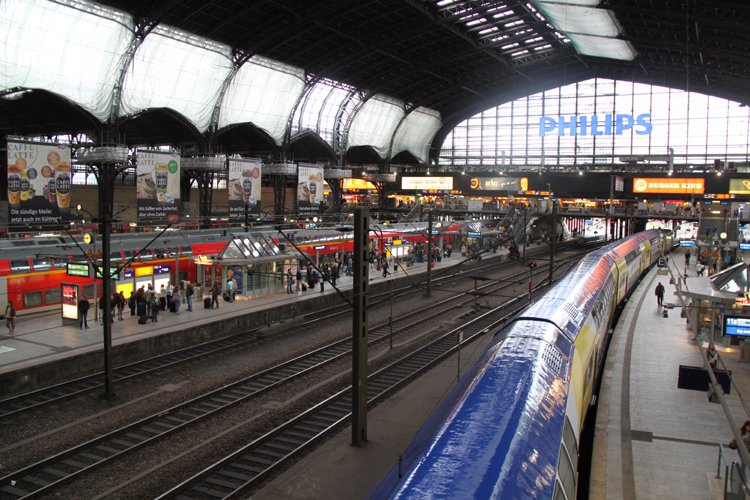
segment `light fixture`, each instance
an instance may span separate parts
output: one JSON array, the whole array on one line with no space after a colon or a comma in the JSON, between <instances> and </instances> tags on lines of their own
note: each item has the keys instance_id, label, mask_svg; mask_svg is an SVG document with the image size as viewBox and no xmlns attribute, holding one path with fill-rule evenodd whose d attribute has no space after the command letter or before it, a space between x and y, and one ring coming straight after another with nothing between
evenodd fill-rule
<instances>
[{"instance_id":1,"label":"light fixture","mask_svg":"<svg viewBox=\"0 0 750 500\"><path fill-rule=\"evenodd\" d=\"M583 171L579 169L579 175L583 175Z\"/></svg>"}]
</instances>

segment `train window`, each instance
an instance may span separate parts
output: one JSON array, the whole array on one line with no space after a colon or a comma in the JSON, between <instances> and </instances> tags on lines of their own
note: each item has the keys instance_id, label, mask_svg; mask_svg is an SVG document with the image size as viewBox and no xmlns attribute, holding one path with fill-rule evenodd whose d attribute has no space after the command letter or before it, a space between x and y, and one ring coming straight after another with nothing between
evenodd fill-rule
<instances>
[{"instance_id":1,"label":"train window","mask_svg":"<svg viewBox=\"0 0 750 500\"><path fill-rule=\"evenodd\" d=\"M138 251L136 250L124 250L123 253L125 258L125 262L130 261L133 257L137 256ZM137 263L137 258L135 260Z\"/></svg>"},{"instance_id":2,"label":"train window","mask_svg":"<svg viewBox=\"0 0 750 500\"><path fill-rule=\"evenodd\" d=\"M17 274L30 273L31 269L28 259L10 259L11 273L13 274Z\"/></svg>"},{"instance_id":3,"label":"train window","mask_svg":"<svg viewBox=\"0 0 750 500\"><path fill-rule=\"evenodd\" d=\"M574 498L575 492L575 475L571 466L567 453L561 444L560 449L558 465L558 475L565 491L567 497Z\"/></svg>"},{"instance_id":4,"label":"train window","mask_svg":"<svg viewBox=\"0 0 750 500\"><path fill-rule=\"evenodd\" d=\"M568 418L566 417L565 421L563 439L564 437L564 442L570 456L572 467L574 471L577 470L578 451L574 433L572 427Z\"/></svg>"},{"instance_id":5,"label":"train window","mask_svg":"<svg viewBox=\"0 0 750 500\"><path fill-rule=\"evenodd\" d=\"M87 298L91 298L95 297L95 285L93 284L83 285L83 296Z\"/></svg>"},{"instance_id":6,"label":"train window","mask_svg":"<svg viewBox=\"0 0 750 500\"><path fill-rule=\"evenodd\" d=\"M139 257L140 255L140 262L153 260L153 254L151 248L147 248L140 251Z\"/></svg>"},{"instance_id":7,"label":"train window","mask_svg":"<svg viewBox=\"0 0 750 500\"><path fill-rule=\"evenodd\" d=\"M115 252L110 252L110 263L118 263L122 262L123 258L121 252L119 251L113 251Z\"/></svg>"},{"instance_id":8,"label":"train window","mask_svg":"<svg viewBox=\"0 0 750 500\"><path fill-rule=\"evenodd\" d=\"M319 239L317 235L311 237L311 242L314 243L318 243L319 241Z\"/></svg>"},{"instance_id":9,"label":"train window","mask_svg":"<svg viewBox=\"0 0 750 500\"><path fill-rule=\"evenodd\" d=\"M169 255L166 248L162 247L154 247L153 250L154 250L154 254L156 259L165 259L169 257Z\"/></svg>"},{"instance_id":10,"label":"train window","mask_svg":"<svg viewBox=\"0 0 750 500\"><path fill-rule=\"evenodd\" d=\"M42 305L42 291L37 291L35 292L28 292L23 294L23 303L24 307L31 307L38 306Z\"/></svg>"},{"instance_id":11,"label":"train window","mask_svg":"<svg viewBox=\"0 0 750 500\"><path fill-rule=\"evenodd\" d=\"M45 290L44 295L44 301L46 305L57 304L61 303L61 289L55 289Z\"/></svg>"},{"instance_id":12,"label":"train window","mask_svg":"<svg viewBox=\"0 0 750 500\"><path fill-rule=\"evenodd\" d=\"M52 267L50 260L42 258L32 259L32 261L34 272L51 271Z\"/></svg>"},{"instance_id":13,"label":"train window","mask_svg":"<svg viewBox=\"0 0 750 500\"><path fill-rule=\"evenodd\" d=\"M69 261L69 257L55 257L53 261L53 268L56 270L65 270L67 269L67 265Z\"/></svg>"}]
</instances>

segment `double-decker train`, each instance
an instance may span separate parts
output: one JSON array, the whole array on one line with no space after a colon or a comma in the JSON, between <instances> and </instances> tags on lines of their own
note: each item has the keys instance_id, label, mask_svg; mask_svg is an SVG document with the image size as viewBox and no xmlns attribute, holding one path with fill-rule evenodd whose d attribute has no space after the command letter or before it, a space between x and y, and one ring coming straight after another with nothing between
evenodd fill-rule
<instances>
[{"instance_id":1,"label":"double-decker train","mask_svg":"<svg viewBox=\"0 0 750 500\"><path fill-rule=\"evenodd\" d=\"M431 416L405 451L400 462L394 465L370 494L370 500L394 499L537 499L570 500L576 498L580 434L604 361L608 335L616 311L628 298L644 274L673 243L672 235L658 230L649 230L625 238L589 255L569 271L552 289L521 312L494 334L492 341L467 374Z\"/></svg>"},{"instance_id":2,"label":"double-decker train","mask_svg":"<svg viewBox=\"0 0 750 500\"><path fill-rule=\"evenodd\" d=\"M352 233L339 228L296 229L279 231L269 227L254 227L250 232L217 229L200 231L167 231L159 235L154 232L111 234L110 267L125 267L116 281L114 290L122 290L127 298L130 292L146 283L151 283L157 291L161 284L182 280L199 281L199 271L195 259L200 256L215 258L233 238L251 238L254 244L270 249L281 257L287 253L293 258L301 258L322 262L353 249ZM62 299L62 283L79 285L81 297L92 299L101 296L94 277L71 276L67 274L68 263L84 264L88 262L85 254L101 263L101 244L85 244L81 235L58 235L7 240L0 240L0 313L4 313L8 301L12 300L19 315L40 311L59 310ZM371 248L379 250L391 249L396 253L396 242L403 246L414 241L426 241L426 223L371 225ZM449 240L454 237L447 234L449 230L457 228L461 224L451 224L432 238Z\"/></svg>"}]
</instances>

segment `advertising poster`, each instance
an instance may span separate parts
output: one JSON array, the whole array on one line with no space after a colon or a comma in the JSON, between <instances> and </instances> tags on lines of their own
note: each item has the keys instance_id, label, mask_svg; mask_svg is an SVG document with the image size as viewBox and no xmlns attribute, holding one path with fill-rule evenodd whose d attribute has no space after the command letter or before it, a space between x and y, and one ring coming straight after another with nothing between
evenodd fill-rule
<instances>
[{"instance_id":1,"label":"advertising poster","mask_svg":"<svg viewBox=\"0 0 750 500\"><path fill-rule=\"evenodd\" d=\"M228 174L228 194L229 216L230 222L240 222L244 221L246 205L248 213L251 217L260 215L262 162L258 159L230 159Z\"/></svg>"},{"instance_id":2,"label":"advertising poster","mask_svg":"<svg viewBox=\"0 0 750 500\"><path fill-rule=\"evenodd\" d=\"M297 197L299 214L303 216L308 215L317 215L321 210L324 195L323 188L323 168L315 166L300 164L298 170L298 190Z\"/></svg>"},{"instance_id":3,"label":"advertising poster","mask_svg":"<svg viewBox=\"0 0 750 500\"><path fill-rule=\"evenodd\" d=\"M155 151L137 150L137 218L142 219L177 219L179 214L180 186L180 156L175 153L159 152Z\"/></svg>"},{"instance_id":4,"label":"advertising poster","mask_svg":"<svg viewBox=\"0 0 750 500\"><path fill-rule=\"evenodd\" d=\"M69 320L78 320L78 311L79 285L75 284L66 284L61 284L62 306L62 318Z\"/></svg>"},{"instance_id":5,"label":"advertising poster","mask_svg":"<svg viewBox=\"0 0 750 500\"><path fill-rule=\"evenodd\" d=\"M243 279L243 266L239 265L229 265L227 272L227 281L231 280L234 281L236 293L242 293Z\"/></svg>"},{"instance_id":6,"label":"advertising poster","mask_svg":"<svg viewBox=\"0 0 750 500\"><path fill-rule=\"evenodd\" d=\"M633 178L633 194L650 193L687 194L704 194L705 180L701 178Z\"/></svg>"},{"instance_id":7,"label":"advertising poster","mask_svg":"<svg viewBox=\"0 0 750 500\"><path fill-rule=\"evenodd\" d=\"M508 177L472 177L470 183L470 187L472 190L501 191L521 191L521 179Z\"/></svg>"},{"instance_id":8,"label":"advertising poster","mask_svg":"<svg viewBox=\"0 0 750 500\"><path fill-rule=\"evenodd\" d=\"M402 177L402 189L407 190L453 190L453 177L427 176L425 177Z\"/></svg>"},{"instance_id":9,"label":"advertising poster","mask_svg":"<svg viewBox=\"0 0 750 500\"><path fill-rule=\"evenodd\" d=\"M9 208L9 223L49 223L69 219L70 212L72 177L70 148L65 145L48 144L18 141L7 141L7 189Z\"/></svg>"}]
</instances>

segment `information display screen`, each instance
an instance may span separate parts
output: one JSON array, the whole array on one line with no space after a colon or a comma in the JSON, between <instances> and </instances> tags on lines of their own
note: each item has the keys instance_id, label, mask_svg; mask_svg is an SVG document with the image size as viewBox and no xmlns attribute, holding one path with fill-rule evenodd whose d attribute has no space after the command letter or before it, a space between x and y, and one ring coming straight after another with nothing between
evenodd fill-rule
<instances>
[{"instance_id":1,"label":"information display screen","mask_svg":"<svg viewBox=\"0 0 750 500\"><path fill-rule=\"evenodd\" d=\"M750 337L750 317L742 317L725 315L724 320L724 335L746 337Z\"/></svg>"}]
</instances>

